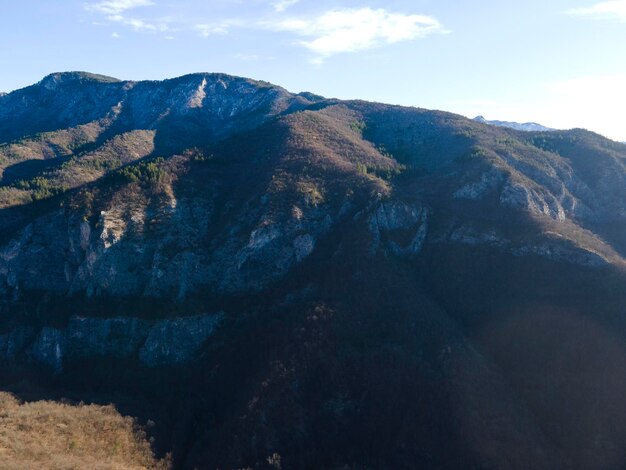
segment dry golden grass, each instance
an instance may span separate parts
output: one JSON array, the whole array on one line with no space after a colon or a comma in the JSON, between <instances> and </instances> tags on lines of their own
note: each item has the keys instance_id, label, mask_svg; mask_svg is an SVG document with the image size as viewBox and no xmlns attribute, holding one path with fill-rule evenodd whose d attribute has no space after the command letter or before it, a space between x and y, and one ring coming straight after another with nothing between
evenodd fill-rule
<instances>
[{"instance_id":1,"label":"dry golden grass","mask_svg":"<svg viewBox=\"0 0 626 470\"><path fill-rule=\"evenodd\" d=\"M168 469L171 465L166 461L155 459L144 432L137 427L133 419L119 414L113 406L83 405L70 405L48 401L21 403L9 393L0 392L0 470L70 470L111 470Z\"/></svg>"}]
</instances>

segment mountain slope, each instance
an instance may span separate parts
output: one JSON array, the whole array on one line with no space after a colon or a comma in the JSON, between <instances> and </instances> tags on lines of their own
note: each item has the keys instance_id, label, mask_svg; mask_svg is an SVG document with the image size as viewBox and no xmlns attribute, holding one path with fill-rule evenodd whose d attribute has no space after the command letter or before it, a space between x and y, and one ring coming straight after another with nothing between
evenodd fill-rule
<instances>
[{"instance_id":1,"label":"mountain slope","mask_svg":"<svg viewBox=\"0 0 626 470\"><path fill-rule=\"evenodd\" d=\"M524 132L488 125L448 113L356 101L328 100L309 93L295 95L267 83L217 74L197 74L161 82L127 82L83 73L50 75L40 83L0 98L0 384L16 393L33 386L58 395L118 402L127 412L157 422L154 432L159 451L172 451L178 468L495 468L615 468L626 460L626 414L618 398L626 391L623 308L625 301L626 148L587 131Z\"/></svg>"}]
</instances>

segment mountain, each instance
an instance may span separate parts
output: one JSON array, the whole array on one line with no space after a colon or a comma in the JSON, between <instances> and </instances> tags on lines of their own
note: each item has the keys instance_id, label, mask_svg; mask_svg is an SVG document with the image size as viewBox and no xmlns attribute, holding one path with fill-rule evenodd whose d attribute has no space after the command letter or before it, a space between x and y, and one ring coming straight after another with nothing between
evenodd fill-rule
<instances>
[{"instance_id":1,"label":"mountain","mask_svg":"<svg viewBox=\"0 0 626 470\"><path fill-rule=\"evenodd\" d=\"M52 398L114 405L146 424L159 456L172 451L175 468L453 468L620 468L625 461L626 327L626 147L587 131L525 132L489 125L449 113L366 102L329 99L310 93L294 94L272 84L220 74L194 74L170 80L133 82L84 73L59 73L0 99L0 388L26 400Z\"/></svg>"},{"instance_id":2,"label":"mountain","mask_svg":"<svg viewBox=\"0 0 626 470\"><path fill-rule=\"evenodd\" d=\"M554 131L554 129L549 128L533 122L521 123L505 121L493 120L487 120L482 116L478 116L474 118L475 121L500 127L505 127L514 129L520 131Z\"/></svg>"}]
</instances>

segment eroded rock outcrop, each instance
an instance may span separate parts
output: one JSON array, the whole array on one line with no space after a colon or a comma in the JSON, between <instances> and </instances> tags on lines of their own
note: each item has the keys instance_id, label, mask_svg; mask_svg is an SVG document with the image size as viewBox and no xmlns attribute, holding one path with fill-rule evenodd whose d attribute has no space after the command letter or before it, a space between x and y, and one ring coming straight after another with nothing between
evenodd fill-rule
<instances>
[{"instance_id":1,"label":"eroded rock outcrop","mask_svg":"<svg viewBox=\"0 0 626 470\"><path fill-rule=\"evenodd\" d=\"M125 358L130 357L137 352L150 331L150 322L132 317L122 317L105 319L75 316L70 319L66 332L69 355L76 357L92 357L97 356L104 357Z\"/></svg>"},{"instance_id":2,"label":"eroded rock outcrop","mask_svg":"<svg viewBox=\"0 0 626 470\"><path fill-rule=\"evenodd\" d=\"M44 327L40 331L34 342L30 347L29 354L36 363L50 367L56 372L61 372L64 358L67 351L67 337L65 331L56 328Z\"/></svg>"},{"instance_id":3,"label":"eroded rock outcrop","mask_svg":"<svg viewBox=\"0 0 626 470\"><path fill-rule=\"evenodd\" d=\"M213 333L223 318L223 313L209 316L199 316L160 321L152 326L146 339L139 352L139 358L143 364L152 367L182 364L191 361L205 342Z\"/></svg>"},{"instance_id":4,"label":"eroded rock outcrop","mask_svg":"<svg viewBox=\"0 0 626 470\"><path fill-rule=\"evenodd\" d=\"M65 328L42 327L38 332L28 327L18 328L7 334L0 335L0 361L21 362L28 360L61 373L65 360L85 360L91 358L133 359L150 368L185 364L194 360L205 343L214 333L224 318L224 313L210 314L155 321L144 320L132 317L98 318L73 316Z\"/></svg>"},{"instance_id":5,"label":"eroded rock outcrop","mask_svg":"<svg viewBox=\"0 0 626 470\"><path fill-rule=\"evenodd\" d=\"M396 255L403 256L415 256L421 251L428 232L429 208L418 204L409 204L399 201L385 201L380 204L369 219L369 229L372 236L372 243L371 248L374 253L382 248Z\"/></svg>"}]
</instances>

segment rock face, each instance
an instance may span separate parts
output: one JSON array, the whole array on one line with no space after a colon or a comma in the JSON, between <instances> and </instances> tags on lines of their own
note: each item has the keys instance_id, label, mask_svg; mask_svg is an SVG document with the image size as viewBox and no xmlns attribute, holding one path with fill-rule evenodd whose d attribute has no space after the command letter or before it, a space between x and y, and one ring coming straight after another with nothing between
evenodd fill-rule
<instances>
[{"instance_id":1,"label":"rock face","mask_svg":"<svg viewBox=\"0 0 626 470\"><path fill-rule=\"evenodd\" d=\"M210 316L200 316L189 318L180 318L173 320L165 320L153 325L139 353L140 360L149 367L183 364L193 359L195 355L211 335L222 319L222 314Z\"/></svg>"},{"instance_id":2,"label":"rock face","mask_svg":"<svg viewBox=\"0 0 626 470\"><path fill-rule=\"evenodd\" d=\"M44 327L39 333L30 350L30 354L35 362L51 367L57 372L61 372L64 357L66 350L66 337L63 331L54 328Z\"/></svg>"},{"instance_id":3,"label":"rock face","mask_svg":"<svg viewBox=\"0 0 626 470\"><path fill-rule=\"evenodd\" d=\"M28 344L32 343L35 337L35 329L28 327L15 328L9 333L0 335L0 358L6 361L15 361L21 353L25 350Z\"/></svg>"},{"instance_id":4,"label":"rock face","mask_svg":"<svg viewBox=\"0 0 626 470\"><path fill-rule=\"evenodd\" d=\"M565 220L565 211L559 201L551 194L542 194L533 188L529 188L518 184L511 184L506 186L501 195L500 201L503 205L508 207L526 209L531 212L540 215L544 215L557 220Z\"/></svg>"},{"instance_id":5,"label":"rock face","mask_svg":"<svg viewBox=\"0 0 626 470\"><path fill-rule=\"evenodd\" d=\"M91 357L96 356L118 358L127 358L137 353L141 345L145 340L150 330L150 323L136 318L122 317L106 319L81 317L72 317L65 332L70 356L83 357Z\"/></svg>"},{"instance_id":6,"label":"rock face","mask_svg":"<svg viewBox=\"0 0 626 470\"><path fill-rule=\"evenodd\" d=\"M414 206L397 202L383 202L369 219L369 227L373 237L372 244L372 249L375 253L382 245L395 255L413 256L418 255L422 248L428 232L428 218L429 212L426 207Z\"/></svg>"},{"instance_id":7,"label":"rock face","mask_svg":"<svg viewBox=\"0 0 626 470\"><path fill-rule=\"evenodd\" d=\"M195 74L159 82L131 82L80 72L52 74L37 84L0 97L0 387L47 386L51 377L67 396L117 400L157 423L160 449L173 452L177 468L506 468L623 468L626 413L621 399L626 393L626 324L622 310L626 302L626 147L584 130L540 132L499 127L448 113L292 93L267 83L219 74Z\"/></svg>"},{"instance_id":8,"label":"rock face","mask_svg":"<svg viewBox=\"0 0 626 470\"><path fill-rule=\"evenodd\" d=\"M232 228L238 232L230 238L217 241L211 252L199 248L212 229L209 225L213 203L211 199L179 198L151 207L149 200L118 200L110 210L102 211L93 225L63 210L37 220L23 229L14 240L0 251L0 277L5 292L43 289L60 294L84 293L88 296L172 295L181 301L202 286L221 292L236 292L256 290L285 275L294 264L301 262L313 251L317 237L328 231L338 215L314 208L304 208L299 216L272 221L269 215L261 213L256 220L245 220L253 214L241 214L241 223ZM168 221L167 225L151 231L150 222L156 218ZM46 277L32 276L32 272L46 269Z\"/></svg>"},{"instance_id":9,"label":"rock face","mask_svg":"<svg viewBox=\"0 0 626 470\"><path fill-rule=\"evenodd\" d=\"M0 335L0 360L23 362L28 358L35 363L51 368L54 372L59 373L63 370L64 361L75 359L83 360L96 357L106 359L137 359L147 367L155 367L181 365L197 359L197 354L219 325L223 318L223 313L178 318L173 320L149 321L130 317L102 318L71 317L67 327L63 329L44 327L37 333L30 329L18 329L7 335Z\"/></svg>"}]
</instances>

